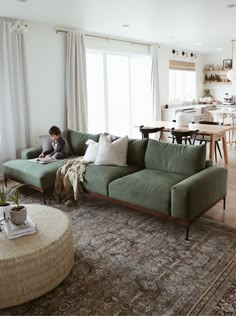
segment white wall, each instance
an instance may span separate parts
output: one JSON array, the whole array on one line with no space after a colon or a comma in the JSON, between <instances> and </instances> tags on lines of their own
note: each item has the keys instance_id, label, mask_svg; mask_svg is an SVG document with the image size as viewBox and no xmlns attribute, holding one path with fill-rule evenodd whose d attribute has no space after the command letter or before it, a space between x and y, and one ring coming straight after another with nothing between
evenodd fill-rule
<instances>
[{"instance_id":1,"label":"white wall","mask_svg":"<svg viewBox=\"0 0 236 316\"><path fill-rule=\"evenodd\" d=\"M51 125L56 125L63 129L66 127L65 116L65 33L56 34L56 27L48 24L28 21L29 28L25 36L27 65L28 69L30 122L31 136L32 145L39 144L38 136L47 133ZM169 80L168 75L169 65L169 59L178 59L178 56L174 58L173 54L171 53L172 49L160 46L159 51L159 78L160 92L159 92L161 107L169 103ZM196 94L197 99L202 96L203 90L203 68L205 63L203 54L197 54L197 59L191 61L196 62L197 84ZM92 38L87 38L87 45L91 47ZM123 51L129 44L120 44ZM111 42L108 44L117 45L118 42ZM147 50L146 46L140 47L144 50ZM179 57L180 61L185 59ZM135 46L135 51L138 49Z\"/></svg>"},{"instance_id":2,"label":"white wall","mask_svg":"<svg viewBox=\"0 0 236 316\"><path fill-rule=\"evenodd\" d=\"M65 128L65 42L65 35L62 33L56 34L55 30L56 30L55 26L43 23L37 23L28 21L29 27L25 35L26 55L29 91L29 109L31 137L31 141L32 145L39 145L39 140L38 135L47 134L49 129L52 125L56 125L63 129Z\"/></svg>"},{"instance_id":3,"label":"white wall","mask_svg":"<svg viewBox=\"0 0 236 316\"><path fill-rule=\"evenodd\" d=\"M162 46L159 49L159 78L160 96L159 94L161 106L164 106L165 104L169 104L169 60L177 60L193 62L196 64L196 100L198 100L202 96L204 87L203 86L203 70L205 62L205 58L204 54L197 53L197 58L195 59L187 59L180 56L174 56L172 53L172 49ZM183 51L185 51L184 48Z\"/></svg>"},{"instance_id":4,"label":"white wall","mask_svg":"<svg viewBox=\"0 0 236 316\"><path fill-rule=\"evenodd\" d=\"M108 39L108 40L104 38L100 38L89 36L85 36L85 45L87 49L94 49L103 50L120 53L136 54L139 55L139 54L144 55L149 55L150 53L150 46L148 45L140 45L136 43L128 42L124 42L117 40Z\"/></svg>"},{"instance_id":5,"label":"white wall","mask_svg":"<svg viewBox=\"0 0 236 316\"><path fill-rule=\"evenodd\" d=\"M218 83L216 84L213 83L205 85L206 89L210 89L210 91L214 98L222 102L223 102L223 98L225 93L228 93L234 96L234 102L236 102L236 85L234 84L230 84ZM232 57L230 53L218 52L220 53L210 54L206 55L205 62L205 64L212 64L216 65L218 64L222 66L223 66L223 60L226 59L232 59ZM235 69L235 64L234 67Z\"/></svg>"}]
</instances>

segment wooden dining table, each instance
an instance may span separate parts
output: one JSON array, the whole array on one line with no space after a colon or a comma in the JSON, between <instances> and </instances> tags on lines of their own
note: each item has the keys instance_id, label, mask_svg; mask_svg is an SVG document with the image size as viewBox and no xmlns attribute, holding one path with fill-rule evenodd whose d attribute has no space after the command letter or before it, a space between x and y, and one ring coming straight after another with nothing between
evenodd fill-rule
<instances>
[{"instance_id":1,"label":"wooden dining table","mask_svg":"<svg viewBox=\"0 0 236 316\"><path fill-rule=\"evenodd\" d=\"M155 127L164 127L164 131L169 132L172 127L173 129L173 127L177 130L187 131L194 130L198 130L197 134L206 135L210 137L209 159L212 160L214 159L214 155L215 141L216 141L220 138L221 138L223 147L223 153L224 161L225 165L228 165L228 151L226 139L226 132L231 130L232 126L217 125L213 125L201 124L191 123L186 127L178 127L176 123L168 121L156 121L152 124L154 128Z\"/></svg>"}]
</instances>

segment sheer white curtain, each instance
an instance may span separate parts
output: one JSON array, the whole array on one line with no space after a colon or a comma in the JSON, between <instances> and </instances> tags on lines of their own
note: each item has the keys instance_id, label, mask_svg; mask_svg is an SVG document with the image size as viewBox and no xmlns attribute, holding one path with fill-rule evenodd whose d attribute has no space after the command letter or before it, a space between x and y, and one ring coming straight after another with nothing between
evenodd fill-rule
<instances>
[{"instance_id":1,"label":"sheer white curtain","mask_svg":"<svg viewBox=\"0 0 236 316\"><path fill-rule=\"evenodd\" d=\"M21 150L29 146L30 145L29 136L28 101L27 92L26 74L24 38L24 33L20 33L12 30L15 21L11 21L0 19L0 176L2 179L3 173L3 162L19 157Z\"/></svg>"},{"instance_id":2,"label":"sheer white curtain","mask_svg":"<svg viewBox=\"0 0 236 316\"><path fill-rule=\"evenodd\" d=\"M159 97L159 81L158 62L158 45L156 44L152 45L151 46L150 52L151 58L151 98L153 113L153 119L154 121L159 120L161 120L161 107Z\"/></svg>"},{"instance_id":3,"label":"sheer white curtain","mask_svg":"<svg viewBox=\"0 0 236 316\"><path fill-rule=\"evenodd\" d=\"M84 39L84 35L79 32L67 32L67 50L66 73L66 93L67 115L67 127L71 129L83 132L87 132L88 128L88 118L87 101L86 68L86 60Z\"/></svg>"}]
</instances>

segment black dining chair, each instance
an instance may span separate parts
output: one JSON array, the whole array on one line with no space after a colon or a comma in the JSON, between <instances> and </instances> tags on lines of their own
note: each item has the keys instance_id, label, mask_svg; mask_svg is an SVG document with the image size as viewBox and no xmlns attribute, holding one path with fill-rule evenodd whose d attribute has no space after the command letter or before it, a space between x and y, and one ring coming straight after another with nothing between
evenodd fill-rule
<instances>
[{"instance_id":1,"label":"black dining chair","mask_svg":"<svg viewBox=\"0 0 236 316\"><path fill-rule=\"evenodd\" d=\"M160 135L159 140L161 140L162 136L162 132L164 129L164 127L146 127L143 125L142 124L139 128L140 131L142 135L142 138L149 138L149 134L154 133L160 132Z\"/></svg>"},{"instance_id":2,"label":"black dining chair","mask_svg":"<svg viewBox=\"0 0 236 316\"><path fill-rule=\"evenodd\" d=\"M210 136L206 135L198 134L198 136L196 138L197 142L198 140L200 145L201 144L204 142L205 144L210 143ZM221 150L219 145L219 141L221 141L221 138L220 138L215 141L215 160L217 163L217 151L218 151L221 158L222 158L222 155ZM200 121L199 124L215 125L219 125L221 124L219 122L209 121ZM224 124L222 123L221 123L222 126Z\"/></svg>"},{"instance_id":3,"label":"black dining chair","mask_svg":"<svg viewBox=\"0 0 236 316\"><path fill-rule=\"evenodd\" d=\"M192 145L191 136L188 136L184 137L183 135L182 139L182 143L184 141L186 145L187 140L188 141L190 145L191 143ZM171 136L168 136L168 138L172 139L172 143L176 142L175 141L175 137L173 135L169 135ZM176 120L172 120L173 123L176 123ZM190 123L194 124L196 122L193 121Z\"/></svg>"},{"instance_id":4,"label":"black dining chair","mask_svg":"<svg viewBox=\"0 0 236 316\"><path fill-rule=\"evenodd\" d=\"M185 145L186 143L187 145L187 141L188 141L190 145L194 145L196 137L197 134L199 130L189 130L191 131L176 130L175 128L171 128L170 132L173 137L172 139L172 143L177 142L177 144L182 144L184 140Z\"/></svg>"}]
</instances>

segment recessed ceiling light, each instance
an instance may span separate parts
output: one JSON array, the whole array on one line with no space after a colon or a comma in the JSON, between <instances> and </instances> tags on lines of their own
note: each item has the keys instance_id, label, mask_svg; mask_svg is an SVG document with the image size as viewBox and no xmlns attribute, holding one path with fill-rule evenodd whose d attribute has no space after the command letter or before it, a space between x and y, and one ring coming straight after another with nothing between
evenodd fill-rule
<instances>
[{"instance_id":1,"label":"recessed ceiling light","mask_svg":"<svg viewBox=\"0 0 236 316\"><path fill-rule=\"evenodd\" d=\"M172 35L168 37L171 38L172 38L172 39L176 37Z\"/></svg>"},{"instance_id":2,"label":"recessed ceiling light","mask_svg":"<svg viewBox=\"0 0 236 316\"><path fill-rule=\"evenodd\" d=\"M125 28L131 27L130 26L129 24L125 24L121 26Z\"/></svg>"},{"instance_id":3,"label":"recessed ceiling light","mask_svg":"<svg viewBox=\"0 0 236 316\"><path fill-rule=\"evenodd\" d=\"M222 51L224 49L220 48L217 48L218 51Z\"/></svg>"},{"instance_id":4,"label":"recessed ceiling light","mask_svg":"<svg viewBox=\"0 0 236 316\"><path fill-rule=\"evenodd\" d=\"M23 2L28 2L30 0L18 0L16 1Z\"/></svg>"},{"instance_id":5,"label":"recessed ceiling light","mask_svg":"<svg viewBox=\"0 0 236 316\"><path fill-rule=\"evenodd\" d=\"M197 42L196 44L197 46L201 46L204 45L200 42Z\"/></svg>"},{"instance_id":6,"label":"recessed ceiling light","mask_svg":"<svg viewBox=\"0 0 236 316\"><path fill-rule=\"evenodd\" d=\"M236 4L230 4L225 7L229 8L234 8L236 5Z\"/></svg>"}]
</instances>

